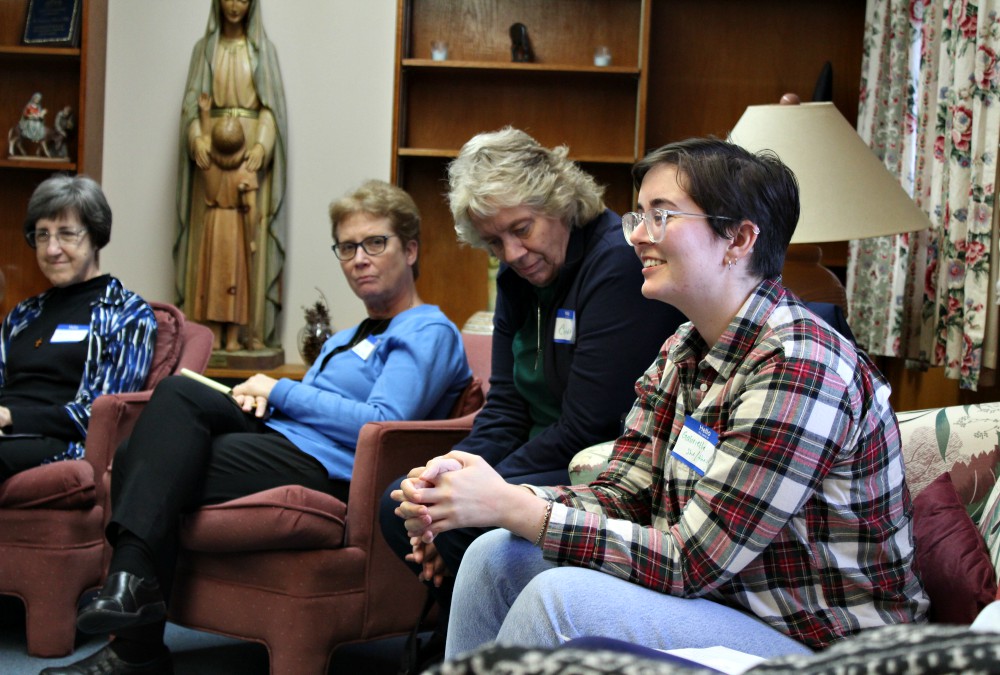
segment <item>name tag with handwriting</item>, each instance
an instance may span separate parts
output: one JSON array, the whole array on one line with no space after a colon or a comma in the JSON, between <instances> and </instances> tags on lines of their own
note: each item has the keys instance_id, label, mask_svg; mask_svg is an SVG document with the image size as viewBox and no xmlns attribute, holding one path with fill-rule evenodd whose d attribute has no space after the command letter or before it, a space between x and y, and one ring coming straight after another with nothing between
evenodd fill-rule
<instances>
[{"instance_id":1,"label":"name tag with handwriting","mask_svg":"<svg viewBox=\"0 0 1000 675\"><path fill-rule=\"evenodd\" d=\"M689 416L685 416L684 426L679 435L671 454L680 461L688 466L700 476L703 476L713 460L718 442L718 435L716 431Z\"/></svg>"}]
</instances>

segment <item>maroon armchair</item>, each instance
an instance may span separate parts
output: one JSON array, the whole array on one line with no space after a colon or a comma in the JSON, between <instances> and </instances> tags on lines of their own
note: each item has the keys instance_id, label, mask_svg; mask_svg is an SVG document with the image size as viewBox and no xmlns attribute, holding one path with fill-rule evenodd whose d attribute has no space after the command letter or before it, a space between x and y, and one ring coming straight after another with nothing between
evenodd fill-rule
<instances>
[{"instance_id":1,"label":"maroon armchair","mask_svg":"<svg viewBox=\"0 0 1000 675\"><path fill-rule=\"evenodd\" d=\"M22 472L0 484L0 594L18 596L26 605L27 653L40 657L61 657L73 652L76 634L75 623L78 599L86 591L101 585L111 555L102 530L111 504L106 479L115 447L126 437L153 388L162 378L184 367L202 373L211 354L212 336L208 327L186 322L183 314L171 305L152 302L158 326L153 363L142 392L100 396L93 403L84 459L51 463Z\"/></svg>"},{"instance_id":2,"label":"maroon armchair","mask_svg":"<svg viewBox=\"0 0 1000 675\"><path fill-rule=\"evenodd\" d=\"M186 517L181 533L182 548L169 609L169 620L182 625L264 644L268 648L271 675L325 675L332 653L338 645L407 633L416 624L427 591L386 545L379 530L377 514L382 493L392 481L433 456L444 453L470 432L472 421L483 401L481 378L488 379L490 337L462 335L475 378L448 420L379 422L365 424L360 433L347 505L328 495L297 486L277 488L202 509Z\"/></svg>"}]
</instances>

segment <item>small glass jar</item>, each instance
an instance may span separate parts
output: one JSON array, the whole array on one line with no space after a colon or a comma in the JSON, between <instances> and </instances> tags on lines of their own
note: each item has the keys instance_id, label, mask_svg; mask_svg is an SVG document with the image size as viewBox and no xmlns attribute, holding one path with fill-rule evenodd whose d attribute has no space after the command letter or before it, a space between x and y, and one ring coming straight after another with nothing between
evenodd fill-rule
<instances>
[{"instance_id":1,"label":"small glass jar","mask_svg":"<svg viewBox=\"0 0 1000 675\"><path fill-rule=\"evenodd\" d=\"M612 61L610 49L606 46L601 45L601 46L596 47L594 54L594 65L596 66L603 67L610 66Z\"/></svg>"},{"instance_id":2,"label":"small glass jar","mask_svg":"<svg viewBox=\"0 0 1000 675\"><path fill-rule=\"evenodd\" d=\"M448 57L448 46L446 42L437 40L431 42L431 58L435 61L445 61Z\"/></svg>"}]
</instances>

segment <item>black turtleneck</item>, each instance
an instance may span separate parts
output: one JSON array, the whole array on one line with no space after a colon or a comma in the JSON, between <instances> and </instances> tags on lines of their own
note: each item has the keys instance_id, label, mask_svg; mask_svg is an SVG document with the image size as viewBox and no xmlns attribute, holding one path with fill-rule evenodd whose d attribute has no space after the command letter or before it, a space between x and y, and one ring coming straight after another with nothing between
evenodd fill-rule
<instances>
[{"instance_id":1,"label":"black turtleneck","mask_svg":"<svg viewBox=\"0 0 1000 675\"><path fill-rule=\"evenodd\" d=\"M13 425L5 430L14 433L34 433L70 440L80 440L82 436L65 410L64 405L75 398L80 386L88 350L92 307L104 294L111 275L102 276L63 288L53 288L43 304L41 314L10 340L6 364L6 384L0 392L0 405L10 408ZM69 326L82 327L82 331L68 330Z\"/></svg>"}]
</instances>

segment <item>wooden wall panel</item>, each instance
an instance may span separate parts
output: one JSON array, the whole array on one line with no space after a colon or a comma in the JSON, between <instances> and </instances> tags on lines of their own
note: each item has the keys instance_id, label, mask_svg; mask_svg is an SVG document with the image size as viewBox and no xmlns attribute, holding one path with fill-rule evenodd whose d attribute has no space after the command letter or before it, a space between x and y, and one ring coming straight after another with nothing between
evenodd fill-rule
<instances>
[{"instance_id":1,"label":"wooden wall panel","mask_svg":"<svg viewBox=\"0 0 1000 675\"><path fill-rule=\"evenodd\" d=\"M749 105L777 103L784 92L797 92L803 101L811 100L815 83L826 60L833 65L833 102L852 124L856 121L866 0L756 0L747 3L736 0L653 0L647 114L647 149L687 137L711 134L725 136Z\"/></svg>"}]
</instances>

